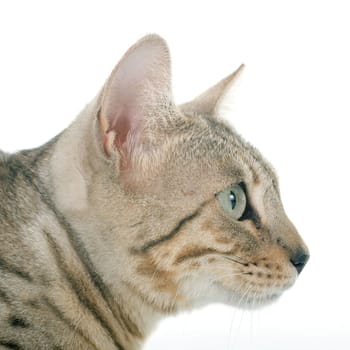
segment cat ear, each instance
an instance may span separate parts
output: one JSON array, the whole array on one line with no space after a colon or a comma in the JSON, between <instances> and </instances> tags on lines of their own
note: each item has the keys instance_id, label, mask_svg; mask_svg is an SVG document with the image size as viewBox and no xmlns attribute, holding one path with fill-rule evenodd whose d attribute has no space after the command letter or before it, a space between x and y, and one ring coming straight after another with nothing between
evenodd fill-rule
<instances>
[{"instance_id":1,"label":"cat ear","mask_svg":"<svg viewBox=\"0 0 350 350\"><path fill-rule=\"evenodd\" d=\"M210 115L215 116L223 103L223 100L230 94L233 87L239 78L244 68L244 64L241 64L237 70L203 93L195 98L195 99L189 102L182 104L179 108L186 114L206 114Z\"/></svg>"},{"instance_id":2,"label":"cat ear","mask_svg":"<svg viewBox=\"0 0 350 350\"><path fill-rule=\"evenodd\" d=\"M105 153L110 156L113 152L118 151L122 158L127 158L132 153L132 149L144 142L143 128L147 118L153 118L171 103L170 55L166 42L159 35L148 35L139 41L127 51L112 73L103 90L99 117Z\"/></svg>"}]
</instances>

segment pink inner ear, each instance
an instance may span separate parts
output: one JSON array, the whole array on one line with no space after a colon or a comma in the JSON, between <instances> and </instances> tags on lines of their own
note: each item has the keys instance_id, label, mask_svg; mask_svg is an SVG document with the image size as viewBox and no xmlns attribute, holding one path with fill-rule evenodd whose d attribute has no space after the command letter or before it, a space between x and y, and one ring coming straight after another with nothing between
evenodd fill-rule
<instances>
[{"instance_id":1,"label":"pink inner ear","mask_svg":"<svg viewBox=\"0 0 350 350\"><path fill-rule=\"evenodd\" d=\"M115 118L113 123L107 131L108 132L112 130L114 130L116 135L114 140L114 144L119 150L123 146L126 141L131 128L130 116L128 116L126 112L120 114L118 118Z\"/></svg>"},{"instance_id":2,"label":"pink inner ear","mask_svg":"<svg viewBox=\"0 0 350 350\"><path fill-rule=\"evenodd\" d=\"M134 148L138 146L142 139L141 134L143 130L143 126L149 113L147 113L148 109L160 105L162 101L170 95L170 75L169 71L170 65L168 50L165 42L160 38L156 36L149 36L139 42L127 52L112 73L105 88L102 102L100 123L104 139L104 147L107 155L111 155L114 150L118 150L119 154L124 158L130 157Z\"/></svg>"}]
</instances>

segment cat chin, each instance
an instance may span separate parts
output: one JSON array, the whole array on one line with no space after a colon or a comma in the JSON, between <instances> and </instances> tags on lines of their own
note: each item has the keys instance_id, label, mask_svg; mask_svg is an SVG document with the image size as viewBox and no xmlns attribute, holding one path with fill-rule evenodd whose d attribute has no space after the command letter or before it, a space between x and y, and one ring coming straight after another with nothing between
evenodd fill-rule
<instances>
[{"instance_id":1,"label":"cat chin","mask_svg":"<svg viewBox=\"0 0 350 350\"><path fill-rule=\"evenodd\" d=\"M285 289L276 290L264 291L257 292L257 291L248 292L243 290L242 292L225 287L221 286L221 295L216 295L216 300L224 304L229 306L233 306L237 308L248 310L253 310L260 309L269 305L277 301L281 296L284 293Z\"/></svg>"},{"instance_id":2,"label":"cat chin","mask_svg":"<svg viewBox=\"0 0 350 350\"><path fill-rule=\"evenodd\" d=\"M196 302L193 302L190 309L195 309L202 308L214 303L217 304L222 304L240 309L247 310L254 310L261 309L272 304L278 300L283 293L279 293L271 294L263 296L255 297L248 297L243 300L241 296L236 296L231 294L231 295L226 294L216 298L215 300L210 298L206 299L197 300Z\"/></svg>"},{"instance_id":3,"label":"cat chin","mask_svg":"<svg viewBox=\"0 0 350 350\"><path fill-rule=\"evenodd\" d=\"M269 305L277 301L280 297L283 294L284 290L276 290L268 292L268 291L259 293L253 292L250 294L245 292L241 293L236 290L236 291L218 284L213 284L211 288L207 290L207 293L204 297L203 295L190 302L190 309L202 308L210 304L217 303L235 307L241 309L249 310L253 310L260 309Z\"/></svg>"},{"instance_id":4,"label":"cat chin","mask_svg":"<svg viewBox=\"0 0 350 350\"><path fill-rule=\"evenodd\" d=\"M225 298L227 300L221 300L222 303L226 305L235 307L240 309L249 310L254 310L263 308L277 301L283 293L273 293L269 294L256 296L247 296L243 297L239 295L232 295Z\"/></svg>"},{"instance_id":5,"label":"cat chin","mask_svg":"<svg viewBox=\"0 0 350 350\"><path fill-rule=\"evenodd\" d=\"M278 294L273 294L265 296L254 298L249 298L245 300L243 301L245 302L235 303L237 304L232 303L228 304L239 308L241 309L250 310L262 309L260 308L262 308L270 305L278 300L282 293Z\"/></svg>"}]
</instances>

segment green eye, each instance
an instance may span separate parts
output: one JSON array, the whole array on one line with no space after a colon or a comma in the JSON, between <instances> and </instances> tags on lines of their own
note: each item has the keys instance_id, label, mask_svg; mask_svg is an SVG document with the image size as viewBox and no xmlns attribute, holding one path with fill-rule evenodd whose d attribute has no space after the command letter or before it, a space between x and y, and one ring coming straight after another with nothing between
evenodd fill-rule
<instances>
[{"instance_id":1,"label":"green eye","mask_svg":"<svg viewBox=\"0 0 350 350\"><path fill-rule=\"evenodd\" d=\"M225 211L230 214L233 219L238 220L240 219L245 211L247 202L246 196L244 191L241 186L236 184L217 194L217 198L220 204Z\"/></svg>"}]
</instances>

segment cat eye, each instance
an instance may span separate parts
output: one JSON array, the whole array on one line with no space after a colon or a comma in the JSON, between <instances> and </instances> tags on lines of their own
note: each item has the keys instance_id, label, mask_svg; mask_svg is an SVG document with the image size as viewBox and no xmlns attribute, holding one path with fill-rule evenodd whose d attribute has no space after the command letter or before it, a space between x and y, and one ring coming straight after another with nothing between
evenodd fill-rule
<instances>
[{"instance_id":1,"label":"cat eye","mask_svg":"<svg viewBox=\"0 0 350 350\"><path fill-rule=\"evenodd\" d=\"M241 219L241 218L245 211L247 203L247 200L245 192L241 185L235 184L221 192L219 192L216 196L221 206L233 219L237 220Z\"/></svg>"}]
</instances>

